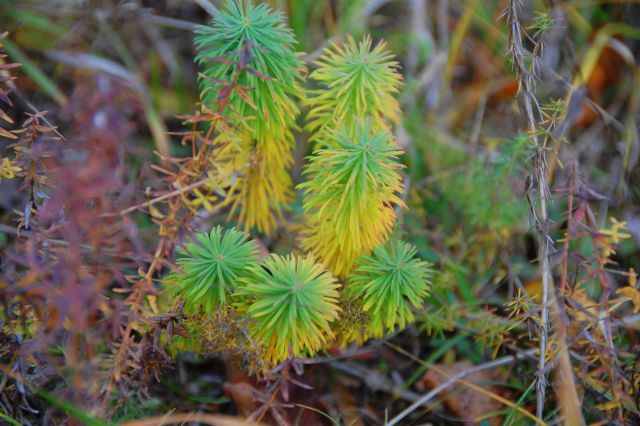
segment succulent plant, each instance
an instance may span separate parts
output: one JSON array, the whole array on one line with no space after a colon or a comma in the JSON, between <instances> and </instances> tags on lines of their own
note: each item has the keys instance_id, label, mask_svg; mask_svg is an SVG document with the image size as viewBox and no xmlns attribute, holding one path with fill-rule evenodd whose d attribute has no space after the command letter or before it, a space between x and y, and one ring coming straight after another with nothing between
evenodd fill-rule
<instances>
[{"instance_id":1,"label":"succulent plant","mask_svg":"<svg viewBox=\"0 0 640 426\"><path fill-rule=\"evenodd\" d=\"M307 180L298 186L303 192L303 209L307 227L302 232L302 245L308 257L271 255L260 264L255 248L238 230L228 230L223 237L221 229L196 236L197 243L188 243L177 261L184 271L170 275L190 309L205 313L230 314L241 320L232 334L206 330L210 344L224 348L235 347L227 342L244 336L259 347L265 362L262 368L293 357L310 356L325 348L336 332L339 344L362 341L413 320L412 309L423 302L428 290L428 265L414 258L416 250L404 243L385 246L396 219L395 207L405 205L398 195L402 189L400 149L393 139L390 126L401 118L396 96L402 83L397 63L381 41L374 47L370 36L357 43L352 37L325 50L311 76L318 86L305 101L302 63L292 48L297 43L281 14L262 4L229 0L209 26L196 29L197 62L202 66L201 93L204 109L219 111L209 173L216 178L211 188L225 200L221 203L245 230L254 229L269 234L294 197L290 173L299 100L310 107L307 126L315 145L303 174ZM334 276L349 277L343 322L333 322L338 318L340 285ZM221 109L220 93L229 95Z\"/></svg>"},{"instance_id":2,"label":"succulent plant","mask_svg":"<svg viewBox=\"0 0 640 426\"><path fill-rule=\"evenodd\" d=\"M255 146L252 136L249 132L237 131L227 131L221 135L220 140L222 145L215 158L211 159L212 167L218 170L221 175L228 176L228 184L225 201L221 205L229 208L229 217L234 218L247 231L254 228L261 232L268 234L276 227L278 220L282 218L284 208L293 198L293 191L291 177L289 172L292 161L291 153L286 149L265 149Z\"/></svg>"},{"instance_id":3,"label":"succulent plant","mask_svg":"<svg viewBox=\"0 0 640 426\"><path fill-rule=\"evenodd\" d=\"M189 312L212 312L217 308L226 304L236 284L237 280L247 275L251 269L259 260L257 250L253 242L248 240L246 235L232 228L223 232L221 227L217 226L208 233L197 233L192 241L188 242L180 249L177 263L183 271L173 273L167 277L167 282L175 285L174 290L176 294L182 295L185 303L185 310Z\"/></svg>"},{"instance_id":4,"label":"succulent plant","mask_svg":"<svg viewBox=\"0 0 640 426\"><path fill-rule=\"evenodd\" d=\"M201 66L204 77L200 79L202 101L208 105L213 105L217 99L220 82L227 82L238 63L246 63L247 71L239 74L234 84L248 89L234 94L230 100L230 109L238 117L245 118L254 117L254 136L259 143L286 143L287 139L285 134L294 123L299 110L295 99L304 96L301 70L303 66L300 59L293 50L296 40L292 30L287 27L285 17L281 12L270 9L268 4L246 5L240 0L229 0L213 19L210 26L197 26L195 42L198 51L196 60Z\"/></svg>"},{"instance_id":5,"label":"succulent plant","mask_svg":"<svg viewBox=\"0 0 640 426\"><path fill-rule=\"evenodd\" d=\"M240 280L240 284L236 293L239 309L252 319L250 329L252 337L264 343L267 356L272 362L278 362L294 356L312 355L321 349L333 336L330 325L338 316L338 291L339 285L336 279L310 256L302 258L293 255L283 256L273 254L261 265L254 265L251 275Z\"/></svg>"},{"instance_id":6,"label":"succulent plant","mask_svg":"<svg viewBox=\"0 0 640 426\"><path fill-rule=\"evenodd\" d=\"M391 241L386 244L376 248L371 255L364 256L358 260L356 268L347 278L348 283L344 291L347 299L361 301L363 310L369 314L370 319L368 327L368 332L371 337L382 337L384 333L393 331L396 326L402 328L414 321L413 309L420 308L429 292L431 271L428 263L417 258L415 247L403 241Z\"/></svg>"},{"instance_id":7,"label":"succulent plant","mask_svg":"<svg viewBox=\"0 0 640 426\"><path fill-rule=\"evenodd\" d=\"M358 44L350 35L343 46L333 43L315 63L318 68L310 74L310 78L320 84L320 89L309 91L310 95L306 102L311 108L307 118L307 129L313 133L313 138L319 138L324 129L338 125L353 129L360 119L371 116L374 129L387 128L390 123L397 122L400 117L400 110L396 95L402 83L402 76L397 72L398 63L393 59L393 55L387 50L385 42L380 42L372 50L372 39L367 35Z\"/></svg>"},{"instance_id":8,"label":"succulent plant","mask_svg":"<svg viewBox=\"0 0 640 426\"><path fill-rule=\"evenodd\" d=\"M270 233L275 227L276 221L293 197L290 169L293 162L294 137L292 133L299 110L297 100L304 97L302 69L303 64L293 49L296 41L292 31L286 26L284 15L270 9L266 4L246 5L241 0L228 0L224 8L214 18L210 26L199 26L196 31L197 61L203 69L200 81L202 102L211 109L216 103L221 90L232 90L227 106L223 112L225 126L219 126L220 134L216 140L223 148L214 160L219 168L226 163L234 164L238 169L226 169L228 192L223 206L231 206L230 217L236 219L245 230L255 228L264 233Z\"/></svg>"},{"instance_id":9,"label":"succulent plant","mask_svg":"<svg viewBox=\"0 0 640 426\"><path fill-rule=\"evenodd\" d=\"M396 194L401 191L402 185L398 170L402 167L397 157L402 153L387 130L373 130L371 120L356 125L355 135L342 125L338 130L327 129L311 157L304 173L308 180L299 186L304 192L304 211L307 216L308 228L303 239L303 247L317 256L335 275L344 276L360 256L368 253L375 247L385 242L396 218L393 205L405 205Z\"/></svg>"}]
</instances>

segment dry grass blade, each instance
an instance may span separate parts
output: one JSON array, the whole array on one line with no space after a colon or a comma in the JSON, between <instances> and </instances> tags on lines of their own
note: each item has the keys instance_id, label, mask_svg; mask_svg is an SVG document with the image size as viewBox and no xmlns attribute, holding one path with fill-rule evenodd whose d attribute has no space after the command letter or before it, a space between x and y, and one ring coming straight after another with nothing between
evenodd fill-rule
<instances>
[{"instance_id":1,"label":"dry grass blade","mask_svg":"<svg viewBox=\"0 0 640 426\"><path fill-rule=\"evenodd\" d=\"M195 422L212 426L259 426L262 424L247 420L229 416L212 414L192 413L185 413L181 414L172 414L164 416L159 416L136 420L128 421L120 424L117 426L158 426L174 424L182 424L190 422Z\"/></svg>"}]
</instances>

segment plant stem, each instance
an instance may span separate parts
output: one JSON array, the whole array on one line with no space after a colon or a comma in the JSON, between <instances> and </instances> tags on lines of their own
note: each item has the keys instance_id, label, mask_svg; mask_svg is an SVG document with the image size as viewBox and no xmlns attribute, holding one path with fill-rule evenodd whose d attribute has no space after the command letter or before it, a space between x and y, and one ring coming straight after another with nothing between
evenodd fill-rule
<instances>
[{"instance_id":1,"label":"plant stem","mask_svg":"<svg viewBox=\"0 0 640 426\"><path fill-rule=\"evenodd\" d=\"M522 30L518 17L519 0L511 0L506 13L510 30L508 48L513 60L525 108L530 135L535 148L533 177L538 194L539 207L537 208L532 193L534 186L533 182L527 185L528 197L537 232L539 245L539 257L542 280L542 296L539 323L540 334L539 343L538 376L536 386L536 417L543 418L547 383L546 378L546 361L548 340L549 304L552 282L552 278L549 260L550 250L550 238L547 232L548 215L547 204L548 185L546 179L546 162L545 147L541 145L536 133L537 129L537 123L534 116L533 103L535 99L532 85L534 76L525 63L525 51L522 39Z\"/></svg>"},{"instance_id":2,"label":"plant stem","mask_svg":"<svg viewBox=\"0 0 640 426\"><path fill-rule=\"evenodd\" d=\"M539 108L534 92L535 65L527 66L525 62L525 54L529 55L533 62L537 58L524 48L522 37L523 30L518 19L518 8L521 0L511 0L505 13L509 26L508 51L513 61L525 108L530 135L535 149L533 172L528 178L527 187L527 195L539 242L539 257L542 282L542 296L539 322L540 336L539 343L538 376L536 384L536 417L543 419L547 384L546 376L549 335L549 311L551 307L554 318L559 316L551 268L549 259L553 242L548 232L548 213L547 198L549 191L547 180L546 137L542 143L537 136L538 126L534 114L534 103ZM565 421L569 424L585 424L582 415L575 385L575 379L565 338L565 332L560 332L557 343L558 363L554 373L558 382L558 400L562 401L561 410ZM533 196L534 186L538 193L538 204Z\"/></svg>"}]
</instances>

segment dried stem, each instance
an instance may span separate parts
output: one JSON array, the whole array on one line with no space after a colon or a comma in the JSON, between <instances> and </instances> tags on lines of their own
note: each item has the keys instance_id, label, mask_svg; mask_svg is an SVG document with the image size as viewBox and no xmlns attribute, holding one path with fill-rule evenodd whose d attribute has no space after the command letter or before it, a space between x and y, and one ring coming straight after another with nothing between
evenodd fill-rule
<instances>
[{"instance_id":1,"label":"dried stem","mask_svg":"<svg viewBox=\"0 0 640 426\"><path fill-rule=\"evenodd\" d=\"M538 137L538 126L533 110L541 111L534 92L537 64L536 53L529 53L524 47L522 37L523 31L518 18L520 0L511 0L505 13L509 26L508 53L512 60L519 83L519 91L523 99L531 139L534 145L533 166L532 174L527 177L527 195L530 206L530 211L537 233L539 245L539 258L542 281L542 296L539 320L539 345L538 374L536 386L536 417L543 419L547 384L547 364L550 324L550 307L554 318L559 316L550 262L553 241L549 234L549 225L547 201L549 194L546 152L547 136L541 142ZM561 333L558 339L556 377L561 384L558 388L558 394L564 402L561 408L566 421L574 422L570 424L584 424L575 385L575 381L564 333ZM538 53L543 49L539 43L533 51ZM531 66L526 64L525 54L532 60ZM533 192L537 190L537 201Z\"/></svg>"},{"instance_id":2,"label":"dried stem","mask_svg":"<svg viewBox=\"0 0 640 426\"><path fill-rule=\"evenodd\" d=\"M184 193L200 187L205 185L210 182L210 178L206 178L186 186L178 189L169 193L164 194L147 201L134 205L122 210L117 214L121 215L125 215L141 208L152 205L170 198ZM110 213L106 213L101 216L108 216L113 215Z\"/></svg>"},{"instance_id":3,"label":"dried stem","mask_svg":"<svg viewBox=\"0 0 640 426\"><path fill-rule=\"evenodd\" d=\"M568 264L570 245L573 216L573 203L575 184L575 180L577 172L577 164L573 163L571 167L571 172L569 180L569 185L567 193L568 197L567 220L567 230L563 250L562 267L560 287L560 296L564 299L567 286L568 268Z\"/></svg>"},{"instance_id":4,"label":"dried stem","mask_svg":"<svg viewBox=\"0 0 640 426\"><path fill-rule=\"evenodd\" d=\"M547 383L546 376L546 362L549 326L549 301L552 283L552 278L549 260L551 240L547 230L548 218L547 202L548 186L546 180L546 158L545 151L536 134L537 130L537 123L534 116L533 103L535 99L533 88L534 76L525 63L525 51L522 40L522 30L518 17L519 0L511 0L506 13L510 32L509 36L508 51L516 69L516 74L519 80L520 92L523 98L530 134L535 147L533 176L529 178L527 188L531 211L538 235L539 247L539 257L542 279L542 296L539 323L540 332L539 341L538 377L536 387L537 402L536 407L536 416L541 419L544 414L544 407ZM534 182L537 187L539 207L537 207L532 193L534 189Z\"/></svg>"},{"instance_id":5,"label":"dried stem","mask_svg":"<svg viewBox=\"0 0 640 426\"><path fill-rule=\"evenodd\" d=\"M190 137L193 147L193 155L188 161L188 167L181 167L173 182L184 186L178 189L141 204L124 210L119 214L126 214L143 206L152 204L169 199L169 209L162 223L167 228L157 244L152 262L144 274L133 286L133 291L128 299L132 316L128 321L122 336L122 340L116 353L113 368L113 373L109 377L102 405L106 408L114 386L122 374L133 338L133 330L139 319L138 315L143 301L153 290L152 278L162 265L162 261L172 248L178 236L180 226L174 226L179 222L178 217L184 206L184 201L181 195L185 192L202 186L209 182L209 178L201 179L193 183L187 184L194 178L202 175L202 171L208 161L208 155L213 144L211 140L213 135L231 96L237 85L237 81L240 73L247 69L246 59L238 63L231 78L220 90L217 102L218 106L216 112L211 116L209 129L200 147L196 152L195 143L197 136L197 131L194 125ZM196 121L200 118L196 116L192 121ZM242 58L249 58L246 54ZM187 223L185 218L182 223Z\"/></svg>"}]
</instances>

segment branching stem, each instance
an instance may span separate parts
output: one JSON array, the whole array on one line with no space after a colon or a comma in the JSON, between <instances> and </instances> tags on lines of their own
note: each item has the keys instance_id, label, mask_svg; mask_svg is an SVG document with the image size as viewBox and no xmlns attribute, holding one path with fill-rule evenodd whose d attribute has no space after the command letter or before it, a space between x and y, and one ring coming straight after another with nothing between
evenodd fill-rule
<instances>
[{"instance_id":1,"label":"branching stem","mask_svg":"<svg viewBox=\"0 0 640 426\"><path fill-rule=\"evenodd\" d=\"M525 51L522 39L522 30L518 17L519 0L511 0L506 13L510 31L508 49L515 67L525 108L530 135L535 148L534 159L533 182L527 185L528 196L531 210L538 236L539 246L539 257L542 280L542 296L539 323L540 332L539 343L538 375L536 387L537 402L536 407L536 416L541 419L544 414L544 407L547 383L546 376L546 362L548 342L549 322L549 311L550 299L555 300L552 287L553 283L549 258L552 241L548 233L548 214L547 203L548 185L546 179L546 153L536 134L538 128L534 113L533 105L535 98L533 87L534 76L525 63ZM535 186L538 193L538 207L531 193Z\"/></svg>"}]
</instances>

